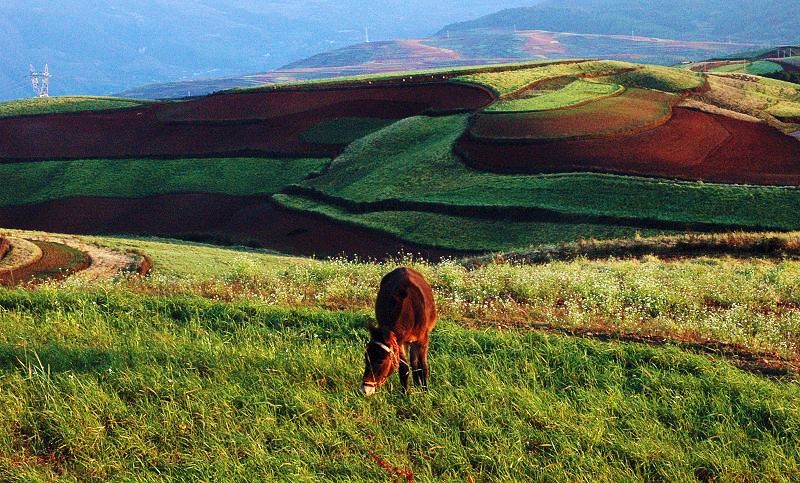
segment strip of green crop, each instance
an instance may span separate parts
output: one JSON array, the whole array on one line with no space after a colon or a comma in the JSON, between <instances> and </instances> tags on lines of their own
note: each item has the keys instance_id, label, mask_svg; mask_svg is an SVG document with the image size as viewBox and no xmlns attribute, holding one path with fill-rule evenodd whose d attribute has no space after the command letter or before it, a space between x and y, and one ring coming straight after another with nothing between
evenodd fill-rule
<instances>
[{"instance_id":1,"label":"strip of green crop","mask_svg":"<svg viewBox=\"0 0 800 483\"><path fill-rule=\"evenodd\" d=\"M567 86L554 92L550 92L526 98L497 101L484 110L488 112L509 112L550 110L569 107L599 98L613 95L618 93L625 88L619 85L603 84L578 79Z\"/></svg>"},{"instance_id":2,"label":"strip of green crop","mask_svg":"<svg viewBox=\"0 0 800 483\"><path fill-rule=\"evenodd\" d=\"M583 239L609 239L631 237L638 235L653 235L667 232L622 226L582 223L562 223L520 220L477 218L408 210L404 211L380 211L364 213L351 213L343 209L303 197L279 194L273 198L277 203L292 209L317 213L332 219L389 234L419 245L466 251L503 251L524 247L567 242Z\"/></svg>"},{"instance_id":3,"label":"strip of green crop","mask_svg":"<svg viewBox=\"0 0 800 483\"><path fill-rule=\"evenodd\" d=\"M0 185L0 206L21 205L79 196L128 197L141 197L159 194L183 192L200 192L239 195L269 195L277 192L287 185L301 181L310 174L319 172L329 163L326 159L212 158L205 159L100 159L0 164L0 179L8 181Z\"/></svg>"},{"instance_id":4,"label":"strip of green crop","mask_svg":"<svg viewBox=\"0 0 800 483\"><path fill-rule=\"evenodd\" d=\"M681 222L696 222L782 229L800 228L800 213L792 207L800 206L800 190L795 188L713 184L597 174L505 175L478 171L468 168L453 155L453 144L467 126L467 115L435 118L419 117L403 120L351 144L323 175L302 184L330 195L358 202L370 202L388 199L428 202L459 206L495 206L544 208L566 213L636 218Z\"/></svg>"},{"instance_id":5,"label":"strip of green crop","mask_svg":"<svg viewBox=\"0 0 800 483\"><path fill-rule=\"evenodd\" d=\"M106 110L130 108L146 105L147 102L138 100L108 97L64 96L66 97L46 97L21 99L0 103L0 118L15 116L62 113L101 110Z\"/></svg>"}]
</instances>

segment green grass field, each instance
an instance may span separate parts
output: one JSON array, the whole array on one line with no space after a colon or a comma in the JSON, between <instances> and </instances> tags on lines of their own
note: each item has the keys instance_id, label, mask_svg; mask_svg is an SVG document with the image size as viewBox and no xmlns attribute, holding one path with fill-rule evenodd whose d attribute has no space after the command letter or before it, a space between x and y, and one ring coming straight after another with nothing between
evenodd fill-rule
<instances>
[{"instance_id":1,"label":"green grass field","mask_svg":"<svg viewBox=\"0 0 800 483\"><path fill-rule=\"evenodd\" d=\"M0 164L0 178L10 181L0 188L0 206L28 204L76 196L139 197L178 192L203 192L236 195L269 195L277 192L287 185L301 181L307 176L321 171L329 161L325 159L210 158L206 159L142 159L53 161Z\"/></svg>"},{"instance_id":2,"label":"green grass field","mask_svg":"<svg viewBox=\"0 0 800 483\"><path fill-rule=\"evenodd\" d=\"M791 207L800 202L800 190L792 188L744 186L662 180L597 174L530 175L501 175L469 169L452 154L451 146L466 126L466 115L434 118L420 117L406 119L353 143L335 160L326 174L301 184L329 195L356 202L373 202L390 199L460 206L491 206L544 208L565 213L660 220L679 222L701 222L783 229L800 228L800 218Z\"/></svg>"},{"instance_id":3,"label":"green grass field","mask_svg":"<svg viewBox=\"0 0 800 483\"><path fill-rule=\"evenodd\" d=\"M560 262L534 266L491 263L470 271L457 263L308 261L240 250L164 241L94 237L100 243L156 251L153 276L95 283L66 281L29 289L0 289L0 477L5 480L178 479L380 480L391 477L370 455L369 450L393 466L408 469L417 479L530 480L688 480L701 478L790 481L800 476L800 386L794 382L760 376L737 369L722 357L700 355L673 343L661 346L570 337L525 329L541 322L567 327L611 327L640 334L688 334L739 343L752 349L799 354L800 325L791 304L800 302L800 262L776 259L703 258L665 262L654 258ZM372 302L380 277L398 263L413 263L433 284L441 316L431 340L431 391L402 396L394 379L373 398L365 400L357 391Z\"/></svg>"},{"instance_id":4,"label":"green grass field","mask_svg":"<svg viewBox=\"0 0 800 483\"><path fill-rule=\"evenodd\" d=\"M27 98L0 103L0 118L5 117L30 115L77 112L84 111L111 110L116 109L133 108L146 105L147 101L109 97L81 96L66 96L62 97Z\"/></svg>"},{"instance_id":5,"label":"green grass field","mask_svg":"<svg viewBox=\"0 0 800 483\"><path fill-rule=\"evenodd\" d=\"M545 93L531 97L509 100L503 100L496 102L484 110L488 112L542 111L564 108L587 102L598 98L613 95L620 92L623 88L622 86L583 81L579 79L571 83L562 89L552 92Z\"/></svg>"},{"instance_id":6,"label":"green grass field","mask_svg":"<svg viewBox=\"0 0 800 483\"><path fill-rule=\"evenodd\" d=\"M742 73L762 76L760 75L772 74L783 71L783 69L779 64L768 61L756 61L738 64L731 64L718 67L712 70L712 72L723 73Z\"/></svg>"}]
</instances>

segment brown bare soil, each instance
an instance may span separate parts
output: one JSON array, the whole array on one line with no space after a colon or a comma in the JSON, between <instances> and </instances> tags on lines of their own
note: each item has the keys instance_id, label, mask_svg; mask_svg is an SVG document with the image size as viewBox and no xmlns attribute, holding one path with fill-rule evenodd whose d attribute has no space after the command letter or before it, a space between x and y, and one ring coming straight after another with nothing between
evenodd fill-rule
<instances>
[{"instance_id":1,"label":"brown bare soil","mask_svg":"<svg viewBox=\"0 0 800 483\"><path fill-rule=\"evenodd\" d=\"M278 89L271 91L214 95L178 103L158 103L135 109L128 110L19 117L0 119L0 161L118 157L246 155L335 156L344 146L311 144L303 141L302 133L320 122L341 117L367 117L397 119L419 114L478 109L492 102L494 97L491 92L478 86L439 82L397 84L392 85L315 89Z\"/></svg>"},{"instance_id":2,"label":"brown bare soil","mask_svg":"<svg viewBox=\"0 0 800 483\"><path fill-rule=\"evenodd\" d=\"M89 257L91 264L73 275L82 279L91 281L108 279L126 273L138 273L145 276L152 265L152 260L142 253L123 252L103 247L87 242L76 236L54 234L50 233L24 233L26 240L37 242L49 242L64 245L83 253Z\"/></svg>"},{"instance_id":3,"label":"brown bare soil","mask_svg":"<svg viewBox=\"0 0 800 483\"><path fill-rule=\"evenodd\" d=\"M671 115L671 106L679 101L680 97L665 93L640 89L628 89L619 95L602 98L568 108L541 112L481 113L476 116L469 132L475 138L502 141L560 139L577 139L617 135L630 134L657 127L668 121Z\"/></svg>"},{"instance_id":4,"label":"brown bare soil","mask_svg":"<svg viewBox=\"0 0 800 483\"><path fill-rule=\"evenodd\" d=\"M317 215L291 211L273 204L267 197L243 197L208 194L173 194L133 199L79 197L31 205L0 208L0 226L11 228L44 230L50 232L85 234L139 234L168 236L191 240L244 245L273 249L284 253L322 257L344 255L382 259L395 256L401 252L419 254L423 257L434 260L452 256L465 256L467 252L419 247L382 233L333 221Z\"/></svg>"},{"instance_id":5,"label":"brown bare soil","mask_svg":"<svg viewBox=\"0 0 800 483\"><path fill-rule=\"evenodd\" d=\"M0 273L0 285L47 280L59 280L88 267L91 263L91 259L87 254L63 244L45 241L33 241L42 250L42 257L33 263L22 267L16 270Z\"/></svg>"},{"instance_id":6,"label":"brown bare soil","mask_svg":"<svg viewBox=\"0 0 800 483\"><path fill-rule=\"evenodd\" d=\"M736 183L800 186L800 143L766 124L750 122L686 108L676 107L670 120L663 126L634 135L582 140L532 142L524 143L501 143L478 139L465 134L457 143L457 151L467 164L477 169L507 173L538 173L586 171Z\"/></svg>"}]
</instances>

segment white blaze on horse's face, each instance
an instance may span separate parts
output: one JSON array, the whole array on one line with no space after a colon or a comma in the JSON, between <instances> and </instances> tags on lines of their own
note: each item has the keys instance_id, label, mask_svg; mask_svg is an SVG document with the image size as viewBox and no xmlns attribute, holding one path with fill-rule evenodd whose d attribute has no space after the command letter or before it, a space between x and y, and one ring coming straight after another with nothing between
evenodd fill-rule
<instances>
[{"instance_id":1,"label":"white blaze on horse's face","mask_svg":"<svg viewBox=\"0 0 800 483\"><path fill-rule=\"evenodd\" d=\"M379 386L384 383L396 368L396 363L397 355L393 348L379 341L373 339L367 345L365 353L365 370L360 391L366 396L370 396L374 394Z\"/></svg>"}]
</instances>

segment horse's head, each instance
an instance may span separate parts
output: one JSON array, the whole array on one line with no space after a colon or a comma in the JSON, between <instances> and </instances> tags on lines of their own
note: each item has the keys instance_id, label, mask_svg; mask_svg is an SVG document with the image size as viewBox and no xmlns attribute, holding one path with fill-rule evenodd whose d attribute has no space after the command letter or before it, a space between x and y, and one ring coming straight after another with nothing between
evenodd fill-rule
<instances>
[{"instance_id":1,"label":"horse's head","mask_svg":"<svg viewBox=\"0 0 800 483\"><path fill-rule=\"evenodd\" d=\"M399 349L395 335L372 325L368 327L371 334L371 338L366 347L365 354L365 369L360 390L366 397L374 394L378 387L384 384L386 381L399 366L400 358Z\"/></svg>"}]
</instances>

